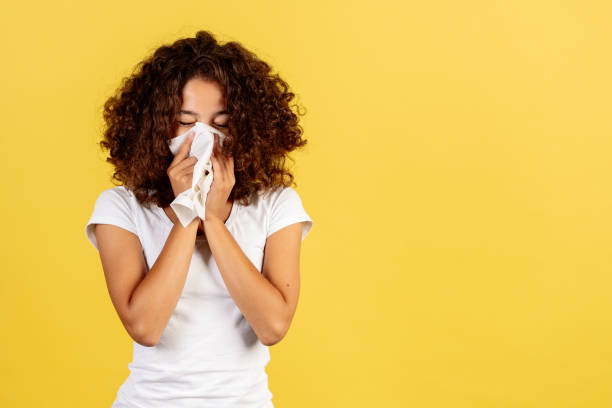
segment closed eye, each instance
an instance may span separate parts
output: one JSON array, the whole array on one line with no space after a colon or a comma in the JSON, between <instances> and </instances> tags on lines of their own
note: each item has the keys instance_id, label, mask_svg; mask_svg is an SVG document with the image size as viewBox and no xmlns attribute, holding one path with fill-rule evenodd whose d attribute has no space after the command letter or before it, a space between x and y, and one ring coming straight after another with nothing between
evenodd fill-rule
<instances>
[{"instance_id":1,"label":"closed eye","mask_svg":"<svg viewBox=\"0 0 612 408\"><path fill-rule=\"evenodd\" d=\"M195 124L195 122L190 123L186 123L181 121L179 121L180 125L183 126L191 126ZM214 126L222 127L223 128L227 128L228 126L227 124L223 125L218 124L214 124Z\"/></svg>"}]
</instances>

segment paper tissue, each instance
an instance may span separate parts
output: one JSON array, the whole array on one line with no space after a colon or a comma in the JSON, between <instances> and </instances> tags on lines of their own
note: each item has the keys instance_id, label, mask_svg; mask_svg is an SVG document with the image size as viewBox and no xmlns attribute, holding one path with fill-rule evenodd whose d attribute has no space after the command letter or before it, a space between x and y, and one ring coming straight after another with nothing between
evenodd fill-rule
<instances>
[{"instance_id":1,"label":"paper tissue","mask_svg":"<svg viewBox=\"0 0 612 408\"><path fill-rule=\"evenodd\" d=\"M214 145L214 134L219 134L219 142L221 146L226 135L217 129L202 122L196 122L194 126L182 134L169 140L169 147L172 153L176 155L180 147L189 133L194 130L195 134L188 156L195 156L198 160L194 167L192 187L179 194L170 205L174 211L182 225L186 227L194 218L199 216L203 220L205 217L205 202L213 180L213 170L211 157Z\"/></svg>"}]
</instances>

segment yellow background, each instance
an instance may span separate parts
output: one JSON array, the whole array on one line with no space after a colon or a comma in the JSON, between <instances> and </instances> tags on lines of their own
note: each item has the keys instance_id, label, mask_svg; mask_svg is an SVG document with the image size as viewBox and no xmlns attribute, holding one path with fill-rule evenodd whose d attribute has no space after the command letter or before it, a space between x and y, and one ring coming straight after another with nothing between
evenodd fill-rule
<instances>
[{"instance_id":1,"label":"yellow background","mask_svg":"<svg viewBox=\"0 0 612 408\"><path fill-rule=\"evenodd\" d=\"M273 358L267 368L275 407L612 407L611 188L612 5L603 1L374 1L309 1L205 2L199 1L15 2L3 4L1 16L1 165L3 183L0 299L2 310L0 407L109 407L128 372L132 344L110 302L97 252L83 235L97 194L110 186L111 169L96 145L102 130L101 105L135 65L158 46L207 28L222 41L238 40L268 62L289 82L307 112L303 122L309 147L294 155L298 191L315 227L303 244L300 304L288 336L270 349Z\"/></svg>"}]
</instances>

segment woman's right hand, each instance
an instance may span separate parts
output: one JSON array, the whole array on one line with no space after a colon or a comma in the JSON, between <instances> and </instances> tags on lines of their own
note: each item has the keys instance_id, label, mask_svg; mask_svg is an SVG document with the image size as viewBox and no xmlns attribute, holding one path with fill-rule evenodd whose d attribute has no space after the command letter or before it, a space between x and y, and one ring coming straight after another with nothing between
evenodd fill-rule
<instances>
[{"instance_id":1,"label":"woman's right hand","mask_svg":"<svg viewBox=\"0 0 612 408\"><path fill-rule=\"evenodd\" d=\"M175 197L192 186L194 167L198 159L194 156L188 157L191 146L195 133L193 130L185 139L167 170L167 174L169 178Z\"/></svg>"}]
</instances>

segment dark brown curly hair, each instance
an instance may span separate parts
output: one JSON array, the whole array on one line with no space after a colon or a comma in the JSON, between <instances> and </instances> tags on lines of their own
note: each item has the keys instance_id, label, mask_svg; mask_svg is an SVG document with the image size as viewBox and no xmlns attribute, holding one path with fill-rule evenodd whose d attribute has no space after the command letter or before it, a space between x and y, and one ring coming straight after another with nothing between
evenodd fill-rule
<instances>
[{"instance_id":1,"label":"dark brown curly hair","mask_svg":"<svg viewBox=\"0 0 612 408\"><path fill-rule=\"evenodd\" d=\"M179 39L170 45L163 45L136 66L131 76L124 78L120 87L105 103L103 114L105 122L104 139L98 144L110 152L106 160L115 166L111 182L116 180L133 192L140 203L148 207L151 202L163 208L168 206L175 198L166 170L174 158L168 146L168 139L175 137L178 125L177 118L182 105L182 90L186 82L195 77L217 82L223 88L229 118L221 153L234 158L235 184L229 198L248 206L252 194L260 190L295 185L294 176L285 166L287 158L294 161L287 153L308 143L302 138L303 130L298 123L301 112L293 113L290 103L296 94L289 91L289 85L276 74L272 74L270 66L235 40L221 45L209 31L197 31L195 37Z\"/></svg>"}]
</instances>

